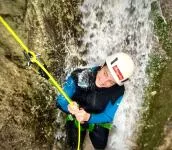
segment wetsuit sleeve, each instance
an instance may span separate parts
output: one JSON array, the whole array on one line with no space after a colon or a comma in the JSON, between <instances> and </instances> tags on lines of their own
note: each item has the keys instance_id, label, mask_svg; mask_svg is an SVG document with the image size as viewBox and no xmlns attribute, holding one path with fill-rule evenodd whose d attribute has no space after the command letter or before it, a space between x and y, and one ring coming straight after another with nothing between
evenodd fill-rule
<instances>
[{"instance_id":1,"label":"wetsuit sleeve","mask_svg":"<svg viewBox=\"0 0 172 150\"><path fill-rule=\"evenodd\" d=\"M116 104L112 104L111 101L110 101L103 112L98 114L91 114L91 116L88 122L89 123L105 123L112 122L116 112L120 103L122 99L122 95L121 97L119 97L115 103Z\"/></svg>"},{"instance_id":2,"label":"wetsuit sleeve","mask_svg":"<svg viewBox=\"0 0 172 150\"><path fill-rule=\"evenodd\" d=\"M72 77L70 76L65 82L63 86L63 89L66 94L71 98L74 94L76 89L76 86L74 81ZM67 109L68 103L66 99L65 99L63 95L59 94L61 95L59 95L56 97L56 101L57 107L61 109L63 111L67 113L69 113L68 108Z\"/></svg>"}]
</instances>

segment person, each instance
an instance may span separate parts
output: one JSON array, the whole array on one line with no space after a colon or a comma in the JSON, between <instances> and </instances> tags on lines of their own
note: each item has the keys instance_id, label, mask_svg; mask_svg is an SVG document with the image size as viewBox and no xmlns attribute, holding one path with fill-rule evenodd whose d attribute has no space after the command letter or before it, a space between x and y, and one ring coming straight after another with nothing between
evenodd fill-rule
<instances>
[{"instance_id":1,"label":"person","mask_svg":"<svg viewBox=\"0 0 172 150\"><path fill-rule=\"evenodd\" d=\"M76 150L78 137L76 120L81 123L81 143L83 143L86 134L86 130L89 130L89 136L92 143L95 149L101 149L99 150L105 149L108 140L109 130L116 112L124 94L125 89L123 83L127 81L132 74L134 69L134 62L128 54L124 53L117 53L107 57L105 64L102 66L97 66L92 68L78 69L74 70L71 74L67 79L63 86L64 90L73 101L72 104L68 104L68 103L62 95L58 95L56 99L57 103L57 107L66 113L69 114L66 123L67 144L69 145L71 150ZM71 115L75 117L70 118Z\"/></svg>"}]
</instances>

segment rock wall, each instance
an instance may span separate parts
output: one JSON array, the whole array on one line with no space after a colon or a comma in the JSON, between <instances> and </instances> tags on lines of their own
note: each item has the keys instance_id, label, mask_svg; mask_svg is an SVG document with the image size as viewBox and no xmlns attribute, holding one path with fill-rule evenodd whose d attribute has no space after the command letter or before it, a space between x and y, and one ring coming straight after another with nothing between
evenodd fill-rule
<instances>
[{"instance_id":1,"label":"rock wall","mask_svg":"<svg viewBox=\"0 0 172 150\"><path fill-rule=\"evenodd\" d=\"M65 136L64 131L64 115L58 110L51 107L55 105L55 98L57 91L50 85L48 81L33 72L33 70L27 67L27 61L23 54L23 50L20 46L0 23L0 92L0 149L6 150L7 149L50 149L56 148L57 149L62 149ZM77 0L68 1L66 0L59 0L49 1L45 0L41 1L37 0L5 0L7 1L0 0L0 14L8 23L27 46L37 54L40 54L50 73L61 83L64 79L65 57L67 53L66 49L71 45L74 47L78 45L78 37L82 35L83 29L79 26L81 15L78 10L78 8L81 2ZM34 65L31 65L36 69Z\"/></svg>"},{"instance_id":2,"label":"rock wall","mask_svg":"<svg viewBox=\"0 0 172 150\"><path fill-rule=\"evenodd\" d=\"M169 47L169 51L168 49L167 53L170 58L170 60L167 65L163 73L161 81L162 85L161 87L162 89L162 93L161 92L162 97L167 98L170 102L172 99L172 91L171 93L172 81L171 77L172 73L172 60L171 62L172 56L172 47ZM163 138L159 147L158 146L158 150L170 150L172 147L172 110L170 115L169 116L164 127ZM168 40L170 41L172 41L172 5L172 1L170 0L161 0L160 2L162 10L163 16L164 16L166 21L167 21L168 27ZM172 44L172 42L171 42L171 46ZM165 94L162 94L163 92ZM165 104L168 105L170 104Z\"/></svg>"}]
</instances>

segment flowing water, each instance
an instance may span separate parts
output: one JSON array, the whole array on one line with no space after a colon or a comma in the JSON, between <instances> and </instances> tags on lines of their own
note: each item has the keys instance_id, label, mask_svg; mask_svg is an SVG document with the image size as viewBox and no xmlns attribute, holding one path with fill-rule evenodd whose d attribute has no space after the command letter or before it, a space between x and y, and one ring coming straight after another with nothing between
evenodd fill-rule
<instances>
[{"instance_id":1,"label":"flowing water","mask_svg":"<svg viewBox=\"0 0 172 150\"><path fill-rule=\"evenodd\" d=\"M144 87L148 84L148 80L145 71L146 66L148 62L148 56L151 52L152 36L152 23L149 19L151 8L151 1L147 0L142 0L138 1L134 0L92 0L85 0L80 9L83 15L82 23L85 33L82 39L83 43L82 48L78 50L79 57L86 61L88 66L92 65L91 66L103 64L106 57L112 53L121 52L130 53L135 62L136 66L133 77L131 79L126 85L126 93L122 102L117 112L113 123L116 129L112 131L108 146L108 149L119 149L123 150L130 149L134 146L136 135L134 134L137 130L137 123L140 117L139 111L143 102Z\"/></svg>"},{"instance_id":2,"label":"flowing water","mask_svg":"<svg viewBox=\"0 0 172 150\"><path fill-rule=\"evenodd\" d=\"M149 107L143 107L144 102L144 88L148 86L149 82L149 78L145 71L148 64L150 54L153 53L154 37L153 30L153 23L150 18L151 7L153 0L95 0L84 0L81 5L81 1L55 0L51 1L44 0L42 1L36 0L25 1L21 15L16 17L11 17L14 27L17 20L22 23L17 23L19 28L15 31L19 31L24 19L28 33L28 46L36 52L43 54L43 57L48 64L51 73L55 76L57 80L63 81L64 77L64 70L68 73L72 69L85 64L86 67L104 64L105 58L113 53L120 52L125 52L131 55L136 65L135 71L130 81L125 84L126 88L126 92L122 102L117 112L113 122L114 126L111 132L107 149L110 150L129 150L138 149L136 140L139 136L140 122L144 110ZM3 123L4 129L2 134L6 138L1 139L1 143L8 147L5 149L11 149L9 142L14 142L23 131L21 128L23 124L21 119L21 127L19 125L20 121L15 118L24 118L24 121L32 122L31 127L37 127L33 132L26 130L27 135L22 137L24 140L18 141L13 148L20 149L20 143L22 148L26 144L26 149L32 149L35 144L40 149L47 147L52 146L52 141L57 145L57 149L63 149L63 143L65 139L64 126L64 117L58 109L57 119L52 124L58 128L56 131L55 142L53 138L54 131L52 127L51 113L47 113L47 108L49 112L50 101L55 100L53 93L47 85L46 86L49 92L46 93L44 88L39 88L38 83L34 83L36 88L31 88L27 80L32 83L35 78L30 81L30 77L25 81L21 82L22 87L18 89L18 93L22 92L24 84L26 88L26 92L18 98L20 94L16 95L16 90L12 88L10 81L15 81L11 77L10 69L15 78L15 72L22 72L24 71L12 71L15 67L15 63L9 68L2 65L1 73L8 70L9 76L7 73L8 83L9 87L4 88L3 86L0 94L9 96L9 92L14 91L12 97L14 102L21 102L21 98L32 100L33 98L33 103L21 103L21 106L17 105L17 107L25 108L22 104L26 104L29 109L25 112L30 112L30 108L36 111L32 114L28 114L28 119L17 114L22 114L23 108L20 113L18 111L11 113L14 114L14 124L11 124L11 130L6 122L9 118L13 119L13 114L3 118ZM1 58L5 62L14 61L8 58L16 58L15 56L18 52L17 45L4 42L10 40L6 34L1 35L5 35L7 40L0 41L4 46L4 50L0 53L6 56ZM5 2L1 12L8 21L8 14L13 16L20 8L17 9L12 2ZM9 98L4 98L3 101L8 106L10 114L12 106ZM142 136L149 132L149 139L153 140L151 129L141 134ZM15 130L16 138L12 131L14 125L22 130L20 132ZM149 145L153 149L156 144L149 144L143 140L142 145ZM157 106L154 103L155 112L154 117L157 118L156 111ZM15 46L10 48L11 52L6 50L9 45ZM7 112L6 107L2 116L6 116ZM42 115L44 116L40 123L39 117ZM24 80L27 76L23 73L22 77ZM164 95L160 101L164 104ZM37 116L40 109L43 113ZM34 94L38 97L36 103ZM28 135L34 134L30 138L30 143ZM45 104L41 101L46 98ZM79 25L81 17L82 26ZM51 125L47 124L47 120L49 120ZM157 72L156 67L152 71ZM158 123L156 119L153 124ZM167 111L164 108L161 112ZM167 88L166 83L163 88ZM2 91L7 91L5 95ZM25 16L23 20L21 16ZM45 114L49 114L48 118ZM25 29L22 30L25 34ZM149 126L152 126L152 121ZM40 139L43 139L41 144ZM9 53L8 56L4 54ZM10 8L16 8L14 10ZM37 117L35 119L35 113ZM28 141L25 143L25 139ZM5 77L1 74L4 79ZM16 54L14 53L16 49ZM158 106L158 108L163 106ZM170 83L169 90L170 92Z\"/></svg>"}]
</instances>

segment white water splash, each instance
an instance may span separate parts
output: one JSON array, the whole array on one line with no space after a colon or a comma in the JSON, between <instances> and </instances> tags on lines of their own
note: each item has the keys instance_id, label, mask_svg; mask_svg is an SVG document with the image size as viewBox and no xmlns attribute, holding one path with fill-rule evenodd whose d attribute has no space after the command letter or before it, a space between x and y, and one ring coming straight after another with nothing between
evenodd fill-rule
<instances>
[{"instance_id":1,"label":"white water splash","mask_svg":"<svg viewBox=\"0 0 172 150\"><path fill-rule=\"evenodd\" d=\"M139 119L139 115L138 112L141 108L143 101L143 95L144 91L143 89L147 84L148 82L145 70L148 60L148 56L150 52L151 48L152 36L152 23L149 19L149 16L151 8L151 1L147 0L138 0L140 1L132 0L85 0L81 8L83 15L83 26L86 32L83 38L83 43L88 50L88 53L81 58L88 62L88 65L92 65L103 64L106 57L111 54L122 51L131 54L136 64L136 68L134 74L129 82L125 84L126 88L126 93L122 102L118 110L114 120L114 124L116 127L116 131L112 133L109 142L108 146L108 150L112 149L115 150L127 150L131 149L134 144L135 137L134 133L138 127L136 123Z\"/></svg>"}]
</instances>

